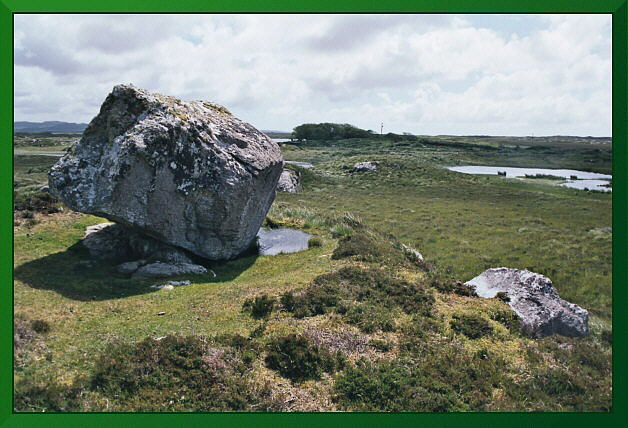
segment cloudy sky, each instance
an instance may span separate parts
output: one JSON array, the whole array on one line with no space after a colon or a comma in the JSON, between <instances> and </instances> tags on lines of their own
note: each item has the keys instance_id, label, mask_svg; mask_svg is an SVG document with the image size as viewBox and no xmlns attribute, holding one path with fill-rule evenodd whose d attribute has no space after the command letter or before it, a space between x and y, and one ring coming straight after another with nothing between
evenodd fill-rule
<instances>
[{"instance_id":1,"label":"cloudy sky","mask_svg":"<svg viewBox=\"0 0 628 428\"><path fill-rule=\"evenodd\" d=\"M98 112L99 106L115 84L126 83L185 99L210 100L224 105L239 117L262 129L287 130L306 122L340 122L378 131L382 121L386 132L410 132L418 134L563 135L611 136L611 15L16 15L14 44L15 120L88 122Z\"/></svg>"}]
</instances>

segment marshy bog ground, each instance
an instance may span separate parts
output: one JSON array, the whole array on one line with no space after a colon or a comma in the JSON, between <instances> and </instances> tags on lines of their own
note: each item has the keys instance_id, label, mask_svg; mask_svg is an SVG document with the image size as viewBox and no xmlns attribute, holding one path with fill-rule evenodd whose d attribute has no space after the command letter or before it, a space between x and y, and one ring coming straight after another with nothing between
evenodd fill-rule
<instances>
[{"instance_id":1,"label":"marshy bog ground","mask_svg":"<svg viewBox=\"0 0 628 428\"><path fill-rule=\"evenodd\" d=\"M160 280L124 278L107 262L92 263L80 243L85 227L105 220L48 206L37 191L46 181L46 173L57 158L43 154L58 153L79 135L45 137L15 137L14 187L16 207L14 233L14 298L15 330L15 411L609 411L611 407L611 292L612 194L565 188L549 178L516 179L494 175L469 175L447 170L445 166L474 165L572 169L611 174L611 145L585 139L522 139L467 137L433 137L412 141L358 139L282 145L284 160L311 163L313 168L288 165L301 173L304 189L297 194L279 193L266 219L265 227L298 229L311 235L309 248L301 252L268 256L248 255L229 262L212 262L206 275L175 278L192 282L167 291L153 288ZM500 300L471 297L457 285L488 269L502 266L529 270L549 276L561 297L589 310L591 334L583 338L552 337L532 339L520 335L507 305ZM352 165L366 160L380 163L376 171L352 173ZM424 263L407 256L401 244L415 248L425 256Z\"/></svg>"}]
</instances>

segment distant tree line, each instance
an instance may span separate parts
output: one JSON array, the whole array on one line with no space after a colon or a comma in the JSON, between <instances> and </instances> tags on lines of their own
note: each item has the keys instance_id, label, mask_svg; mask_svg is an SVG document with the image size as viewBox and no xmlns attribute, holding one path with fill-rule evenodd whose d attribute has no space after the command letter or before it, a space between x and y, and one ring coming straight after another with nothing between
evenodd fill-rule
<instances>
[{"instance_id":1,"label":"distant tree line","mask_svg":"<svg viewBox=\"0 0 628 428\"><path fill-rule=\"evenodd\" d=\"M312 122L295 127L292 133L292 139L300 141L311 140L325 141L358 138L383 139L394 141L419 141L419 137L408 133L400 134L389 133L382 135L376 134L371 130L364 130L349 124L323 123L313 124Z\"/></svg>"},{"instance_id":2,"label":"distant tree line","mask_svg":"<svg viewBox=\"0 0 628 428\"><path fill-rule=\"evenodd\" d=\"M302 140L332 140L354 138L363 138L372 136L372 131L367 131L348 124L324 123L315 124L307 123L295 127L292 134L293 139Z\"/></svg>"}]
</instances>

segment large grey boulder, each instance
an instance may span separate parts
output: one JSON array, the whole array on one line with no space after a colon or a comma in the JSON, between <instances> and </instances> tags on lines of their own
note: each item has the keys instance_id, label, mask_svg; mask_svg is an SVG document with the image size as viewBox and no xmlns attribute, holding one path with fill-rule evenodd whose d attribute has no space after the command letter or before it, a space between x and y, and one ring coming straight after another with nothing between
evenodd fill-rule
<instances>
[{"instance_id":1,"label":"large grey boulder","mask_svg":"<svg viewBox=\"0 0 628 428\"><path fill-rule=\"evenodd\" d=\"M49 172L49 190L74 210L103 217L171 245L183 248L208 259L227 259L235 257L251 245L275 196L275 189L284 164L277 144L250 125L238 119L223 107L213 103L200 101L185 102L169 96L148 92L130 85L117 85L105 100L98 115L88 125L80 141L65 154Z\"/></svg>"},{"instance_id":2,"label":"large grey boulder","mask_svg":"<svg viewBox=\"0 0 628 428\"><path fill-rule=\"evenodd\" d=\"M284 169L281 174L277 187L277 190L282 191L289 193L296 193L302 189L300 178L300 174L298 172L288 169Z\"/></svg>"},{"instance_id":3,"label":"large grey boulder","mask_svg":"<svg viewBox=\"0 0 628 428\"><path fill-rule=\"evenodd\" d=\"M506 293L509 299L508 303L520 318L521 327L524 333L531 337L538 338L554 334L576 337L588 334L588 312L584 309L560 298L550 279L543 275L525 270L510 269L502 267L487 270L480 275L465 283L474 289L478 296L486 298L494 298L498 292Z\"/></svg>"}]
</instances>

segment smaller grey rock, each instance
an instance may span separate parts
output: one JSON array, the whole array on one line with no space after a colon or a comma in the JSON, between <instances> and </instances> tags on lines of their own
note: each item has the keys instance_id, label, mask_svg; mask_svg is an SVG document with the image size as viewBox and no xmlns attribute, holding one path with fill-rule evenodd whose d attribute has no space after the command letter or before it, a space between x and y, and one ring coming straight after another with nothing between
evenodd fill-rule
<instances>
[{"instance_id":1,"label":"smaller grey rock","mask_svg":"<svg viewBox=\"0 0 628 428\"><path fill-rule=\"evenodd\" d=\"M277 190L282 191L289 193L296 193L302 189L302 186L300 180L300 174L294 170L284 169L281 174L279 181L278 180Z\"/></svg>"},{"instance_id":2,"label":"smaller grey rock","mask_svg":"<svg viewBox=\"0 0 628 428\"><path fill-rule=\"evenodd\" d=\"M172 290L176 286L190 285L192 281L186 280L183 281L167 281L167 284L153 285L149 287L155 289L168 290Z\"/></svg>"},{"instance_id":3,"label":"smaller grey rock","mask_svg":"<svg viewBox=\"0 0 628 428\"><path fill-rule=\"evenodd\" d=\"M39 192L44 193L49 193L50 191L49 186L45 185L41 187L40 186Z\"/></svg>"},{"instance_id":4,"label":"smaller grey rock","mask_svg":"<svg viewBox=\"0 0 628 428\"><path fill-rule=\"evenodd\" d=\"M147 262L144 260L137 260L139 261L134 261L122 263L116 266L116 271L123 274L131 274L138 270L141 266L145 264Z\"/></svg>"},{"instance_id":5,"label":"smaller grey rock","mask_svg":"<svg viewBox=\"0 0 628 428\"><path fill-rule=\"evenodd\" d=\"M487 270L480 275L467 282L466 285L473 288L478 296L486 298L494 298L499 292L506 293L510 300L506 303L520 316L520 324L524 333L533 338L539 338L554 334L558 334L572 337L579 337L588 334L588 312L584 309L560 298L550 279L543 275L525 270L510 269L501 267Z\"/></svg>"},{"instance_id":6,"label":"smaller grey rock","mask_svg":"<svg viewBox=\"0 0 628 428\"><path fill-rule=\"evenodd\" d=\"M612 227L599 227L601 228L596 228L589 230L589 232L596 233L602 233L607 232L612 233Z\"/></svg>"},{"instance_id":7,"label":"smaller grey rock","mask_svg":"<svg viewBox=\"0 0 628 428\"><path fill-rule=\"evenodd\" d=\"M158 261L170 263L179 263L192 264L192 261L183 250L172 247L159 250L154 253L150 254L149 259L150 262Z\"/></svg>"},{"instance_id":8,"label":"smaller grey rock","mask_svg":"<svg viewBox=\"0 0 628 428\"><path fill-rule=\"evenodd\" d=\"M127 243L127 233L123 227L114 223L100 223L86 228L85 235L82 244L86 247L93 258L108 260L128 260L130 253Z\"/></svg>"},{"instance_id":9,"label":"smaller grey rock","mask_svg":"<svg viewBox=\"0 0 628 428\"><path fill-rule=\"evenodd\" d=\"M92 260L82 260L84 261L80 261L77 263L77 267L82 268L92 268L96 266L96 262L95 262Z\"/></svg>"},{"instance_id":10,"label":"smaller grey rock","mask_svg":"<svg viewBox=\"0 0 628 428\"><path fill-rule=\"evenodd\" d=\"M174 286L170 284L164 284L162 285L153 285L149 288L157 289L166 290L173 290L174 288Z\"/></svg>"},{"instance_id":11,"label":"smaller grey rock","mask_svg":"<svg viewBox=\"0 0 628 428\"><path fill-rule=\"evenodd\" d=\"M372 162L362 162L356 163L353 167L353 172L361 172L376 171L378 168L379 164L380 163L371 161Z\"/></svg>"},{"instance_id":12,"label":"smaller grey rock","mask_svg":"<svg viewBox=\"0 0 628 428\"><path fill-rule=\"evenodd\" d=\"M193 274L203 274L207 273L207 269L200 265L185 263L169 263L157 262L155 263L151 263L141 267L133 274L132 278L155 278Z\"/></svg>"}]
</instances>

